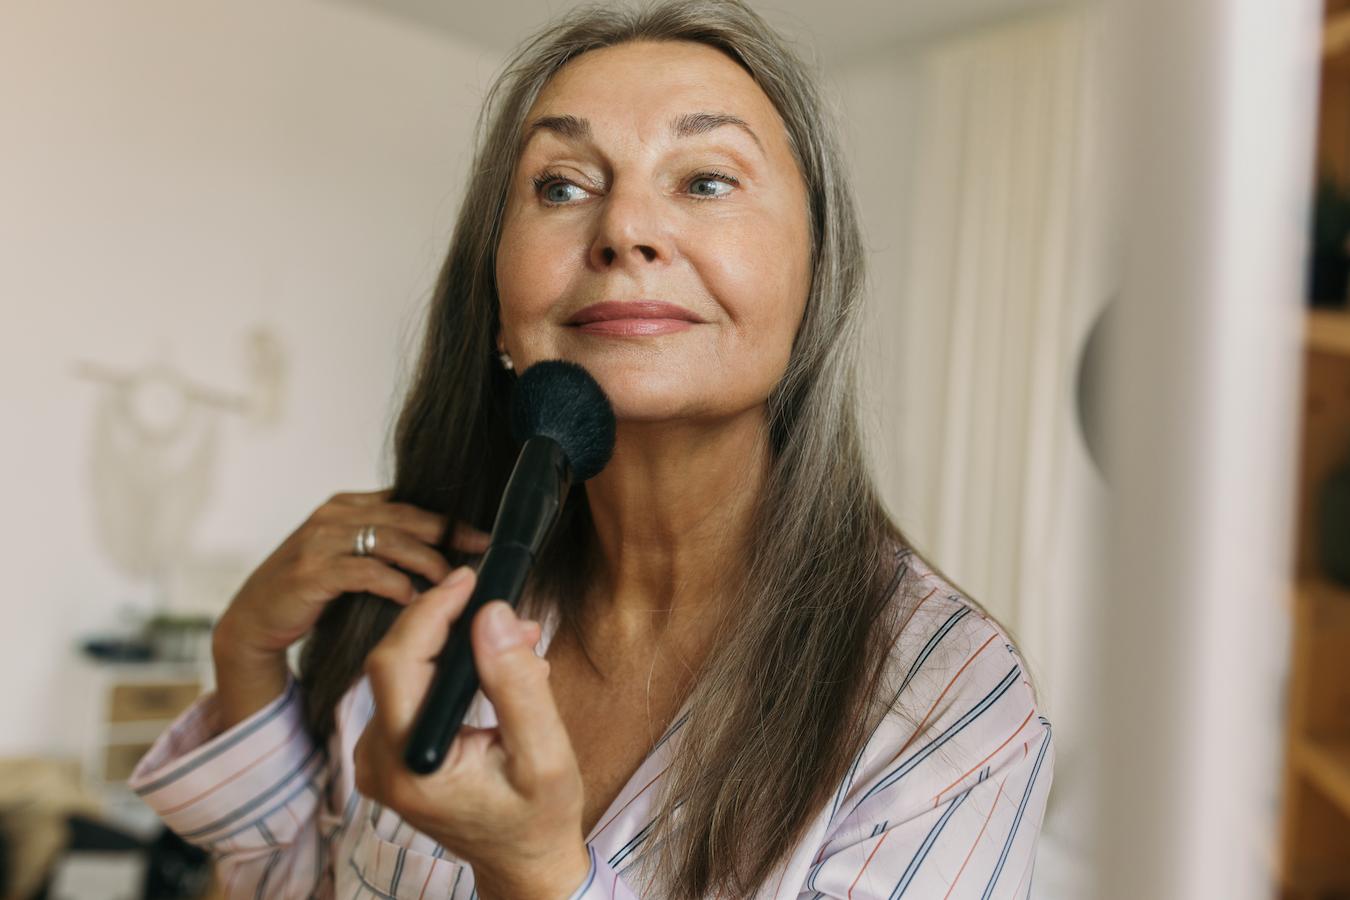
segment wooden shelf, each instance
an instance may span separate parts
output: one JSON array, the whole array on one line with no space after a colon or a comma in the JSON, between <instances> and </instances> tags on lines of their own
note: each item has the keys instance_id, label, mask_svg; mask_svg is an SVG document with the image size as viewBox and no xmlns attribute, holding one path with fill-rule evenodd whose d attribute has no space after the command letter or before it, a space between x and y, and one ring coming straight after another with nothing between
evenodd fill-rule
<instances>
[{"instance_id":1,"label":"wooden shelf","mask_svg":"<svg viewBox=\"0 0 1350 900\"><path fill-rule=\"evenodd\" d=\"M1350 311L1332 310L1311 310L1307 313L1305 339L1307 347L1318 351L1350 357Z\"/></svg>"},{"instance_id":2,"label":"wooden shelf","mask_svg":"<svg viewBox=\"0 0 1350 900\"><path fill-rule=\"evenodd\" d=\"M1296 585L1295 595L1308 603L1311 618L1320 636L1325 637L1338 635L1343 638L1350 635L1350 586L1342 585L1324 576L1315 575L1300 579Z\"/></svg>"},{"instance_id":3,"label":"wooden shelf","mask_svg":"<svg viewBox=\"0 0 1350 900\"><path fill-rule=\"evenodd\" d=\"M1305 314L1305 351L1298 487L1297 564L1289 595L1292 605L1291 657L1286 690L1285 744L1279 865L1283 900L1319 900L1336 891L1350 892L1350 588L1330 579L1324 572L1320 542L1320 498L1327 479L1350 460L1350 309L1308 309ZM1338 79L1350 110L1350 78ZM1343 12L1350 17L1350 0L1340 0ZM1344 146L1350 151L1350 128L1346 129ZM1350 68L1350 50L1347 46L1346 63Z\"/></svg>"},{"instance_id":4,"label":"wooden shelf","mask_svg":"<svg viewBox=\"0 0 1350 900\"><path fill-rule=\"evenodd\" d=\"M1317 786L1323 794L1335 802L1345 816L1350 817L1350 738L1335 740L1326 740L1303 738L1296 745L1296 763L1307 778Z\"/></svg>"},{"instance_id":5,"label":"wooden shelf","mask_svg":"<svg viewBox=\"0 0 1350 900\"><path fill-rule=\"evenodd\" d=\"M1322 52L1323 58L1327 63L1343 64L1350 55L1350 10L1344 10L1330 14L1325 21L1323 32L1323 45Z\"/></svg>"}]
</instances>

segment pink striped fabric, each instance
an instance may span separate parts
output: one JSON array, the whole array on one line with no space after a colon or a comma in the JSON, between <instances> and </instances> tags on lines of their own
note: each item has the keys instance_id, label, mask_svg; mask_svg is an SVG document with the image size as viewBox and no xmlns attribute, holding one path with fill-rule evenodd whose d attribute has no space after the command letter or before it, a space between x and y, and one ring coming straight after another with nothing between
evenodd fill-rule
<instances>
[{"instance_id":1,"label":"pink striped fabric","mask_svg":"<svg viewBox=\"0 0 1350 900\"><path fill-rule=\"evenodd\" d=\"M1026 898L1030 892L1036 848L1055 763L1050 723L1041 713L1023 661L1011 638L912 553L904 551L892 609L909 616L891 658L883 700L893 706L797 846L755 895L756 900L944 898ZM352 750L373 709L369 686L363 678L339 704L337 731L323 754L303 730L298 688L292 680L283 695L248 719L218 734L214 695L199 698L152 747L131 775L131 785L177 834L212 851L228 898L375 898L476 900L472 868L354 789ZM569 899L657 897L643 862L655 858L647 838L665 770L680 750L684 709L588 835L592 871ZM484 727L497 724L491 705L480 690L465 721ZM537 652L543 654L557 622L547 615Z\"/></svg>"}]
</instances>

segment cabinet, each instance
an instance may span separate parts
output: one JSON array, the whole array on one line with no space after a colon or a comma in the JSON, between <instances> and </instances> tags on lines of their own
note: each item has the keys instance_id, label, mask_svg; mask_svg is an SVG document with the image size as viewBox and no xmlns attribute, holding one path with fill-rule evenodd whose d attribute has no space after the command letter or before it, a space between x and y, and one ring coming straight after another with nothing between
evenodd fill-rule
<instances>
[{"instance_id":1,"label":"cabinet","mask_svg":"<svg viewBox=\"0 0 1350 900\"><path fill-rule=\"evenodd\" d=\"M160 822L125 784L138 761L170 723L209 687L207 668L194 664L146 663L99 663L84 659L79 662L80 734L78 740L82 775L86 789L103 802L107 815L119 825L148 837L160 828Z\"/></svg>"}]
</instances>

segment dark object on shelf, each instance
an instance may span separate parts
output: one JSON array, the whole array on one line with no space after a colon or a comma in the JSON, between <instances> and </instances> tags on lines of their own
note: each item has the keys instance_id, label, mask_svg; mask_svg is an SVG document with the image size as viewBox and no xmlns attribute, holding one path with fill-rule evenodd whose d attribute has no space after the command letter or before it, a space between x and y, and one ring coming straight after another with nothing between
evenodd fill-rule
<instances>
[{"instance_id":1,"label":"dark object on shelf","mask_svg":"<svg viewBox=\"0 0 1350 900\"><path fill-rule=\"evenodd\" d=\"M67 851L137 852L146 858L147 864L142 896L146 900L197 900L207 894L212 875L209 854L201 848L189 844L167 828L162 828L157 836L147 843L123 832L115 827L81 815L69 816L70 839L66 847ZM47 900L51 885L49 880L30 900Z\"/></svg>"},{"instance_id":2,"label":"dark object on shelf","mask_svg":"<svg viewBox=\"0 0 1350 900\"><path fill-rule=\"evenodd\" d=\"M79 814L68 817L68 823L70 836L67 848L71 850L116 852L142 850L145 844L140 840L115 827Z\"/></svg>"},{"instance_id":3,"label":"dark object on shelf","mask_svg":"<svg viewBox=\"0 0 1350 900\"><path fill-rule=\"evenodd\" d=\"M1312 234L1307 285L1308 297L1313 307L1344 308L1347 302L1347 291L1350 286L1350 251L1346 248L1350 237L1350 196L1334 182L1325 177L1319 182L1312 209Z\"/></svg>"},{"instance_id":4,"label":"dark object on shelf","mask_svg":"<svg viewBox=\"0 0 1350 900\"><path fill-rule=\"evenodd\" d=\"M1316 308L1343 308L1346 302L1345 297L1350 281L1350 262L1344 255L1327 252L1316 251L1311 258L1310 285L1310 295L1311 305Z\"/></svg>"},{"instance_id":5,"label":"dark object on shelf","mask_svg":"<svg viewBox=\"0 0 1350 900\"><path fill-rule=\"evenodd\" d=\"M143 900L185 900L202 897L207 893L212 875L209 854L203 849L190 844L165 827L149 846L149 859Z\"/></svg>"},{"instance_id":6,"label":"dark object on shelf","mask_svg":"<svg viewBox=\"0 0 1350 900\"><path fill-rule=\"evenodd\" d=\"M81 814L73 814L66 817L68 839L62 852L88 852L144 855L145 843L112 825ZM49 874L39 890L32 896L32 900L49 900L53 877Z\"/></svg>"},{"instance_id":7,"label":"dark object on shelf","mask_svg":"<svg viewBox=\"0 0 1350 900\"><path fill-rule=\"evenodd\" d=\"M160 614L147 621L143 630L145 640L149 642L155 659L177 662L193 662L198 660L207 648L214 620L205 616L172 616Z\"/></svg>"},{"instance_id":8,"label":"dark object on shelf","mask_svg":"<svg viewBox=\"0 0 1350 900\"><path fill-rule=\"evenodd\" d=\"M140 638L97 638L84 641L81 648L88 655L99 660L111 662L131 662L147 661L153 658L153 646L148 640Z\"/></svg>"},{"instance_id":9,"label":"dark object on shelf","mask_svg":"<svg viewBox=\"0 0 1350 900\"><path fill-rule=\"evenodd\" d=\"M1331 580L1350 587L1350 465L1343 465L1330 473L1320 487L1316 526L1321 566Z\"/></svg>"}]
</instances>

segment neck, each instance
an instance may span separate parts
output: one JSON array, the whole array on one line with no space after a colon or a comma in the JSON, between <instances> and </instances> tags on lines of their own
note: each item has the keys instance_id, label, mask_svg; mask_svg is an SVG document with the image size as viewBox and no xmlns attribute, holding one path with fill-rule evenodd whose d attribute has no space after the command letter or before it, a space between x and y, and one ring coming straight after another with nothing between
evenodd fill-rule
<instances>
[{"instance_id":1,"label":"neck","mask_svg":"<svg viewBox=\"0 0 1350 900\"><path fill-rule=\"evenodd\" d=\"M721 601L743 572L750 521L769 468L771 450L762 406L730 421L704 422L619 423L613 457L602 472L584 484L596 535L595 579L584 606L588 628L613 643L632 649L655 643L670 630L682 634L708 630L724 609Z\"/></svg>"}]
</instances>

